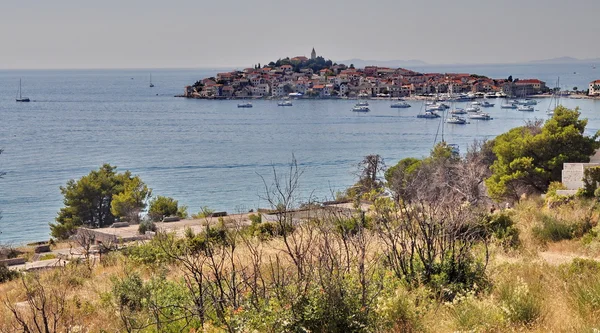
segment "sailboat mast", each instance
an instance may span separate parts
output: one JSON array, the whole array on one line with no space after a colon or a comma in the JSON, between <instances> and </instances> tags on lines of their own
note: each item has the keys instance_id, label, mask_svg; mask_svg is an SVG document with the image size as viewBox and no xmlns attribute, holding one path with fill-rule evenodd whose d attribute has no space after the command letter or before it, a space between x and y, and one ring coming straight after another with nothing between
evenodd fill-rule
<instances>
[{"instance_id":1,"label":"sailboat mast","mask_svg":"<svg viewBox=\"0 0 600 333\"><path fill-rule=\"evenodd\" d=\"M560 77L558 77L557 82L557 86L558 90L557 95L555 101L555 107L556 109L559 105L560 93Z\"/></svg>"}]
</instances>

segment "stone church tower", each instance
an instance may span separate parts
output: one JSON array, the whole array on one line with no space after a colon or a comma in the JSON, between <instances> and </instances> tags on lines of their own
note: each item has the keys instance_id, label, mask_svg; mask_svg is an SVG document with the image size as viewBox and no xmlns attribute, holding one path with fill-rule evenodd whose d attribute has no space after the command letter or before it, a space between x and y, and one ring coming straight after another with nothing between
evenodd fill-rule
<instances>
[{"instance_id":1,"label":"stone church tower","mask_svg":"<svg viewBox=\"0 0 600 333\"><path fill-rule=\"evenodd\" d=\"M312 60L316 59L316 52L314 48L314 46L311 53L311 58Z\"/></svg>"}]
</instances>

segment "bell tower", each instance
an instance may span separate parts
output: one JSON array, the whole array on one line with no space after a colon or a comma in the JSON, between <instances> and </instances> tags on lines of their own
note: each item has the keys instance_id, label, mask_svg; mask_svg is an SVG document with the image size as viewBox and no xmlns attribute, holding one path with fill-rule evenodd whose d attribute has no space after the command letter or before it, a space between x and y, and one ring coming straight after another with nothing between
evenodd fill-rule
<instances>
[{"instance_id":1,"label":"bell tower","mask_svg":"<svg viewBox=\"0 0 600 333\"><path fill-rule=\"evenodd\" d=\"M311 60L312 60L316 59L316 52L314 48L314 46L311 53Z\"/></svg>"}]
</instances>

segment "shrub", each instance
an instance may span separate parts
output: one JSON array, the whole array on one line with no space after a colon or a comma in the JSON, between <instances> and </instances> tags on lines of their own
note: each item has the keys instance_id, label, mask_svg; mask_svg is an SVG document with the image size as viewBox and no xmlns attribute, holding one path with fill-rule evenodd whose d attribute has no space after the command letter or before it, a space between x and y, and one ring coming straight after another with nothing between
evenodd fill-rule
<instances>
[{"instance_id":1,"label":"shrub","mask_svg":"<svg viewBox=\"0 0 600 333\"><path fill-rule=\"evenodd\" d=\"M150 202L148 213L149 218L154 222L161 221L163 217L176 215L178 212L178 202L172 198L162 196L158 196L153 199Z\"/></svg>"},{"instance_id":2,"label":"shrub","mask_svg":"<svg viewBox=\"0 0 600 333\"><path fill-rule=\"evenodd\" d=\"M569 293L571 302L586 321L592 321L596 320L600 311L600 263L591 259L584 259L576 258L569 264L561 265L561 272Z\"/></svg>"},{"instance_id":3,"label":"shrub","mask_svg":"<svg viewBox=\"0 0 600 333\"><path fill-rule=\"evenodd\" d=\"M139 225L138 230L139 234L144 234L148 231L156 232L157 229L155 223L152 221L142 221Z\"/></svg>"},{"instance_id":4,"label":"shrub","mask_svg":"<svg viewBox=\"0 0 600 333\"><path fill-rule=\"evenodd\" d=\"M134 262L149 265L165 263L170 262L170 259L161 248L159 242L169 242L173 241L174 236L170 234L163 234L159 233L148 242L136 245L126 247L123 251L124 255Z\"/></svg>"},{"instance_id":5,"label":"shrub","mask_svg":"<svg viewBox=\"0 0 600 333\"><path fill-rule=\"evenodd\" d=\"M541 223L543 225L534 227L532 231L535 237L540 240L545 242L548 241L554 241L554 242L566 239L572 239L571 229L568 225L561 221L553 217L547 215L543 215Z\"/></svg>"},{"instance_id":6,"label":"shrub","mask_svg":"<svg viewBox=\"0 0 600 333\"><path fill-rule=\"evenodd\" d=\"M422 319L423 312L419 311L416 305L419 301L419 293L415 290L409 293L405 288L399 287L394 291L392 295L381 297L378 300L375 310L380 319L383 331L402 332L416 332L424 330Z\"/></svg>"},{"instance_id":7,"label":"shrub","mask_svg":"<svg viewBox=\"0 0 600 333\"><path fill-rule=\"evenodd\" d=\"M590 167L584 169L584 174L583 181L584 185L582 194L587 197L594 197L592 196L599 197L596 195L596 191L599 187L600 181L600 167Z\"/></svg>"},{"instance_id":8,"label":"shrub","mask_svg":"<svg viewBox=\"0 0 600 333\"><path fill-rule=\"evenodd\" d=\"M132 273L121 279L113 279L112 293L119 308L131 311L139 311L143 308L145 301L150 296L150 291L145 287L141 278L138 274Z\"/></svg>"},{"instance_id":9,"label":"shrub","mask_svg":"<svg viewBox=\"0 0 600 333\"><path fill-rule=\"evenodd\" d=\"M260 223L255 225L254 228L254 236L255 236L262 240L267 240L271 238L277 234L277 231L278 227L275 223L271 222L263 222L265 223Z\"/></svg>"},{"instance_id":10,"label":"shrub","mask_svg":"<svg viewBox=\"0 0 600 333\"><path fill-rule=\"evenodd\" d=\"M15 271L10 270L6 265L0 265L0 283L2 283L10 281L18 277L19 277L19 273Z\"/></svg>"},{"instance_id":11,"label":"shrub","mask_svg":"<svg viewBox=\"0 0 600 333\"><path fill-rule=\"evenodd\" d=\"M542 299L540 294L531 290L529 285L519 276L516 281L505 281L498 286L499 300L502 305L502 309L506 317L511 323L528 326L532 325L541 318L542 312Z\"/></svg>"},{"instance_id":12,"label":"shrub","mask_svg":"<svg viewBox=\"0 0 600 333\"><path fill-rule=\"evenodd\" d=\"M514 249L520 245L519 232L518 228L516 227L512 218L509 214L505 213L499 214L493 214L488 217L488 228L495 240L497 240L504 249Z\"/></svg>"},{"instance_id":13,"label":"shrub","mask_svg":"<svg viewBox=\"0 0 600 333\"><path fill-rule=\"evenodd\" d=\"M440 298L447 301L452 301L458 295L471 291L477 292L488 289L490 285L485 271L485 267L483 263L473 257L465 258L457 263L449 257L441 263L436 264L433 268L434 272L431 276L430 281L424 281Z\"/></svg>"},{"instance_id":14,"label":"shrub","mask_svg":"<svg viewBox=\"0 0 600 333\"><path fill-rule=\"evenodd\" d=\"M542 215L541 226L535 226L532 230L534 236L539 240L543 242L551 241L554 242L571 239L582 236L592 229L592 225L590 219L588 218L572 223L567 223L566 221L547 215Z\"/></svg>"},{"instance_id":15,"label":"shrub","mask_svg":"<svg viewBox=\"0 0 600 333\"><path fill-rule=\"evenodd\" d=\"M176 215L182 219L187 219L189 215L188 214L187 208L189 208L185 205L182 205L178 207Z\"/></svg>"},{"instance_id":16,"label":"shrub","mask_svg":"<svg viewBox=\"0 0 600 333\"><path fill-rule=\"evenodd\" d=\"M208 206L203 206L200 211L196 214L192 214L192 218L195 219L206 218L211 217L214 212L214 210L207 207Z\"/></svg>"},{"instance_id":17,"label":"shrub","mask_svg":"<svg viewBox=\"0 0 600 333\"><path fill-rule=\"evenodd\" d=\"M479 332L480 331L500 331L504 323L504 319L502 311L496 304L487 300L483 300L477 299L473 293L468 293L466 296L458 297L450 304L450 313L454 320L456 327L461 331Z\"/></svg>"},{"instance_id":18,"label":"shrub","mask_svg":"<svg viewBox=\"0 0 600 333\"><path fill-rule=\"evenodd\" d=\"M260 214L257 215L253 214L249 214L248 217L252 224L258 224L262 222L262 215Z\"/></svg>"}]
</instances>

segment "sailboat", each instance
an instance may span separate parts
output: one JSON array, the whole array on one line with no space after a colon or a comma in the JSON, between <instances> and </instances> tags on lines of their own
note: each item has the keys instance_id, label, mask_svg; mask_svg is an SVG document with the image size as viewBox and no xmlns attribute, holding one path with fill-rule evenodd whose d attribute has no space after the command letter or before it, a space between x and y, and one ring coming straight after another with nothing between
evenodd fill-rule
<instances>
[{"instance_id":1,"label":"sailboat","mask_svg":"<svg viewBox=\"0 0 600 333\"><path fill-rule=\"evenodd\" d=\"M560 77L558 77L557 80L557 89L554 90L552 99L549 104L546 113L549 117L554 115L554 109L556 109L560 104ZM553 105L553 101L554 103L554 108Z\"/></svg>"},{"instance_id":2,"label":"sailboat","mask_svg":"<svg viewBox=\"0 0 600 333\"><path fill-rule=\"evenodd\" d=\"M150 88L154 87L154 84L152 82L152 76L150 73L149 87L152 87Z\"/></svg>"},{"instance_id":3,"label":"sailboat","mask_svg":"<svg viewBox=\"0 0 600 333\"><path fill-rule=\"evenodd\" d=\"M19 81L19 87L16 99L16 102L30 102L30 99L28 97L24 97L22 96L21 85L21 78Z\"/></svg>"}]
</instances>

